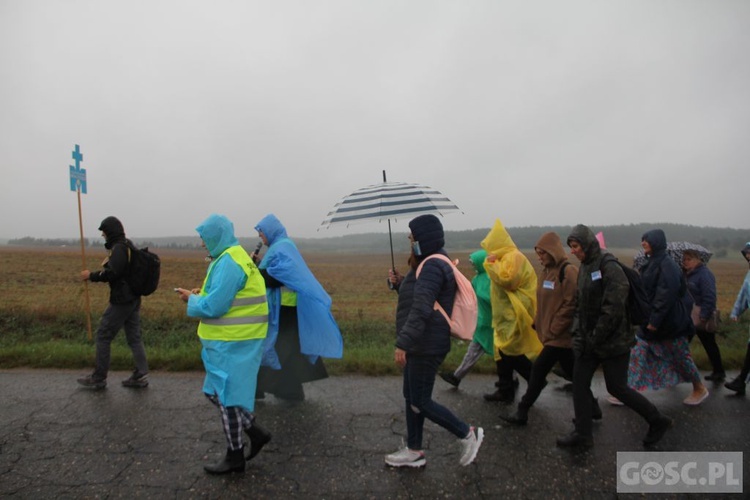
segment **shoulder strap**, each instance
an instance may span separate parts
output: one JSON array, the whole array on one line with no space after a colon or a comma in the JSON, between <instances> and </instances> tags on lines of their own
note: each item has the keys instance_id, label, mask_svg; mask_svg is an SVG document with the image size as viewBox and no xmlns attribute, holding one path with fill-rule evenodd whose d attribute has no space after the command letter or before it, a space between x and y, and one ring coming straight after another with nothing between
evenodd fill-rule
<instances>
[{"instance_id":1,"label":"shoulder strap","mask_svg":"<svg viewBox=\"0 0 750 500\"><path fill-rule=\"evenodd\" d=\"M457 261L455 262L448 257L442 254L436 253L428 256L423 259L420 263L416 271L416 276L418 276L422 268L426 261L432 258L438 258L452 265L457 265Z\"/></svg>"},{"instance_id":2,"label":"shoulder strap","mask_svg":"<svg viewBox=\"0 0 750 500\"><path fill-rule=\"evenodd\" d=\"M559 272L559 283L562 284L564 280L565 275L565 271L566 267L571 263L566 260L562 265Z\"/></svg>"}]
</instances>

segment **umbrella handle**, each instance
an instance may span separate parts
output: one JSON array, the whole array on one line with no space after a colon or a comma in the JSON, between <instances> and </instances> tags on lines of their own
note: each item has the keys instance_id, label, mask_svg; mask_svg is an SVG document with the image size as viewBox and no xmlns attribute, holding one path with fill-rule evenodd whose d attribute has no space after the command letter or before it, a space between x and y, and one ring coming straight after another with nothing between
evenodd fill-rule
<instances>
[{"instance_id":1,"label":"umbrella handle","mask_svg":"<svg viewBox=\"0 0 750 500\"><path fill-rule=\"evenodd\" d=\"M388 219L389 236L390 248L392 267L391 269L395 271L395 264L393 248L392 239L391 226L390 219Z\"/></svg>"}]
</instances>

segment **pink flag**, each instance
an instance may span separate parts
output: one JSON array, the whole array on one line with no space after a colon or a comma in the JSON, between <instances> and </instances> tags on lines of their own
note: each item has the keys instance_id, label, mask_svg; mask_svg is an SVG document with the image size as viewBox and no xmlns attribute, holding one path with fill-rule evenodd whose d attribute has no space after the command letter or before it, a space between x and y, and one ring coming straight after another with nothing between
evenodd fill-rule
<instances>
[{"instance_id":1,"label":"pink flag","mask_svg":"<svg viewBox=\"0 0 750 500\"><path fill-rule=\"evenodd\" d=\"M604 240L603 231L602 233L601 231L596 234L596 238L598 241L601 249L606 249L605 238Z\"/></svg>"}]
</instances>

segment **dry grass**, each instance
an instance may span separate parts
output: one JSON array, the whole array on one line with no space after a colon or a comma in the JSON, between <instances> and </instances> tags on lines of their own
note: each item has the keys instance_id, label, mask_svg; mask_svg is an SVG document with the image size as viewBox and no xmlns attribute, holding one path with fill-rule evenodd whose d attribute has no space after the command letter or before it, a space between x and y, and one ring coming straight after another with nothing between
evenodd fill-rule
<instances>
[{"instance_id":1,"label":"dry grass","mask_svg":"<svg viewBox=\"0 0 750 500\"><path fill-rule=\"evenodd\" d=\"M56 250L0 247L0 264L2 284L0 291L0 341L22 330L30 338L53 340L57 338L85 339L85 286L77 279L82 266L80 249L70 248ZM387 272L390 266L390 254L350 254L310 253L305 256L309 266L333 299L333 312L341 326L347 347L345 358L355 354L352 349L391 349L395 331L394 321L397 295L386 286ZM193 288L201 285L207 265L203 253L158 249L162 264L162 276L159 290L144 299L142 314L150 329L175 335L174 339L161 340L174 349L180 347L181 338L195 339L195 321L185 317L185 306L171 290L175 287ZM713 260L709 266L717 277L718 307L728 314L748 267L739 257ZM739 362L746 340L747 324L724 324L730 338L722 341L722 354L727 349L737 349L740 353L726 353L729 364ZM94 330L108 300L108 285L101 283L87 283ZM373 371L368 365L375 362L367 357L379 356L376 351L351 359L351 369ZM94 270L99 269L106 253L102 250L87 250L87 268ZM461 260L459 267L468 277L474 276L466 251L452 256ZM614 251L624 263L631 264L634 250ZM457 364L466 347L460 346L448 359L447 364ZM698 365L705 364L705 356L701 348L693 346ZM406 270L406 256L396 255L397 268ZM526 252L531 262L539 266L533 252Z\"/></svg>"}]
</instances>

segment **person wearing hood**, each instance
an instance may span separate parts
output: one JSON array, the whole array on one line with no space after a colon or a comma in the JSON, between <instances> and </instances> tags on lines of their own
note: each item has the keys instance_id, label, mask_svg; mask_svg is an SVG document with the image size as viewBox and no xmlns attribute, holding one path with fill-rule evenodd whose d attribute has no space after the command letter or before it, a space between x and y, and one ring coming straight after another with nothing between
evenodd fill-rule
<instances>
[{"instance_id":1,"label":"person wearing hood","mask_svg":"<svg viewBox=\"0 0 750 500\"><path fill-rule=\"evenodd\" d=\"M398 292L398 302L396 315L396 329L397 335L394 362L403 369L403 394L405 402L407 437L406 447L386 456L385 463L392 467L422 467L427 463L423 449L423 429L426 418L458 437L461 447L459 462L463 467L474 461L483 440L484 432L482 428L471 426L460 419L448 409L431 398L438 369L451 349L450 326L441 312L435 309L436 301L450 317L457 286L452 266L443 260L429 257L439 254L447 257L444 247L444 231L439 219L433 215L421 215L409 222L411 249L409 260L410 269L405 276L396 275L393 269L390 278ZM418 277L416 270L422 265Z\"/></svg>"},{"instance_id":2,"label":"person wearing hood","mask_svg":"<svg viewBox=\"0 0 750 500\"><path fill-rule=\"evenodd\" d=\"M523 425L527 424L528 412L546 385L546 377L558 361L565 373L573 374L574 359L571 330L576 303L578 268L569 262L561 240L556 232L546 232L540 238L534 247L543 271L538 275L537 292L537 311L534 323L539 340L543 346L542 350L532 366L531 374L527 390L518 405L516 412L510 415L501 415L502 419L512 424ZM592 418L601 419L602 413L594 397Z\"/></svg>"},{"instance_id":3,"label":"person wearing hood","mask_svg":"<svg viewBox=\"0 0 750 500\"><path fill-rule=\"evenodd\" d=\"M689 343L695 331L690 314L692 300L687 291L687 283L679 266L667 253L667 237L662 229L653 229L643 234L641 243L647 259L640 271L644 290L650 307L650 313L647 325L638 325L636 344L631 351L627 385L639 391L672 387L683 382L691 382L694 391L682 402L691 406L699 405L708 397L709 391L702 382L700 373L690 353Z\"/></svg>"},{"instance_id":4,"label":"person wearing hood","mask_svg":"<svg viewBox=\"0 0 750 500\"><path fill-rule=\"evenodd\" d=\"M747 272L729 317L735 322L738 322L740 316L750 307L750 271ZM726 388L735 392L739 395L744 395L745 393L747 379L750 374L750 338L749 338L744 362L741 371L737 377L731 381L724 384ZM741 251L741 253L750 266L750 242L747 242Z\"/></svg>"},{"instance_id":5,"label":"person wearing hood","mask_svg":"<svg viewBox=\"0 0 750 500\"><path fill-rule=\"evenodd\" d=\"M696 334L704 348L712 366L712 373L706 376L705 379L717 383L723 382L726 376L719 347L716 341L716 323L713 318L718 312L716 308L717 295L715 277L713 273L703 261L697 251L689 249L683 251L682 264L685 274L689 293L694 302L691 316L695 327Z\"/></svg>"},{"instance_id":6,"label":"person wearing hood","mask_svg":"<svg viewBox=\"0 0 750 500\"><path fill-rule=\"evenodd\" d=\"M532 361L528 358L535 358L543 347L533 327L537 306L536 292L537 284L537 277L532 264L517 247L509 234L500 221L496 220L495 225L480 244L488 253L484 266L491 282L491 298L494 334L493 345L498 377L497 390L493 393L483 395L486 401L513 402L516 388L513 378L514 371L529 381L531 373Z\"/></svg>"},{"instance_id":7,"label":"person wearing hood","mask_svg":"<svg viewBox=\"0 0 750 500\"><path fill-rule=\"evenodd\" d=\"M269 332L264 347L263 359L258 379L258 397L262 397L266 391L278 398L290 401L303 401L305 396L302 383L328 378L322 358L341 358L343 354L343 338L331 311L332 300L308 267L293 241L288 237L286 229L275 215L269 213L254 227L262 241L268 248L261 260L253 254L266 284L269 307Z\"/></svg>"},{"instance_id":8,"label":"person wearing hood","mask_svg":"<svg viewBox=\"0 0 750 500\"><path fill-rule=\"evenodd\" d=\"M460 364L453 372L445 371L440 373L440 377L449 384L457 388L463 378L479 360L483 353L493 356L493 339L492 316L490 293L490 280L484 268L484 261L487 255L486 250L478 250L469 255L469 259L473 266L476 274L472 279L472 287L476 293L478 306L477 325L472 339Z\"/></svg>"},{"instance_id":9,"label":"person wearing hood","mask_svg":"<svg viewBox=\"0 0 750 500\"><path fill-rule=\"evenodd\" d=\"M80 385L90 388L101 389L106 387L111 355L111 344L120 329L124 329L128 345L131 351L136 366L131 376L121 382L123 386L131 388L144 388L148 386L148 364L144 345L141 336L141 321L140 317L141 297L132 290L127 280L129 273L130 252L134 246L126 237L123 225L115 216L109 216L104 219L99 226L108 254L104 261L102 270L96 271L84 270L80 272L80 279L108 283L110 289L109 303L102 316L96 334L96 359L93 373L77 380Z\"/></svg>"},{"instance_id":10,"label":"person wearing hood","mask_svg":"<svg viewBox=\"0 0 750 500\"><path fill-rule=\"evenodd\" d=\"M580 262L577 286L577 304L572 327L574 352L573 389L575 420L575 430L568 435L558 438L557 445L564 447L589 447L593 445L592 428L593 395L590 386L595 372L601 364L607 390L624 404L638 413L650 426L643 440L644 445L649 446L660 440L672 424L672 419L664 415L643 395L628 386L628 368L631 348L635 341L626 306L629 292L629 280L614 256L607 252L602 252L594 234L586 225L576 225L566 240L571 252Z\"/></svg>"},{"instance_id":11,"label":"person wearing hood","mask_svg":"<svg viewBox=\"0 0 750 500\"><path fill-rule=\"evenodd\" d=\"M219 408L227 445L226 455L218 463L204 466L205 471L213 475L245 471L245 461L254 457L271 438L270 434L258 426L253 415L255 399L255 386L262 353L262 345L268 329L268 307L263 279L251 258L236 239L232 222L223 215L212 214L196 228L211 260L202 287L190 290L181 288L174 289L187 305L187 316L201 319L197 331L203 348L201 354L206 373L202 390L210 402ZM245 459L242 430L249 436L251 446L250 455Z\"/></svg>"}]
</instances>

